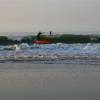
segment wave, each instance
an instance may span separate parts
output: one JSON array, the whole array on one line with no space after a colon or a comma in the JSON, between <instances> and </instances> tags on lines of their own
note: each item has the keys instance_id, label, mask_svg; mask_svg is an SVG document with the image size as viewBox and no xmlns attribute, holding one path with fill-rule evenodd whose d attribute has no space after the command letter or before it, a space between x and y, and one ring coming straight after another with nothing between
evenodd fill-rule
<instances>
[{"instance_id":1,"label":"wave","mask_svg":"<svg viewBox=\"0 0 100 100\"><path fill-rule=\"evenodd\" d=\"M16 61L23 62L23 61L35 63L36 62L41 63L39 62L51 63L49 62L60 63L79 62L84 61L88 62L91 61L93 63L94 60L97 64L97 61L99 64L100 56L100 46L99 42L98 44L90 44L92 43L84 44L65 44L61 43L51 44L45 44L41 45L37 44L29 45L25 43L22 44L9 46L0 46L0 62L7 62L11 61L16 62Z\"/></svg>"}]
</instances>

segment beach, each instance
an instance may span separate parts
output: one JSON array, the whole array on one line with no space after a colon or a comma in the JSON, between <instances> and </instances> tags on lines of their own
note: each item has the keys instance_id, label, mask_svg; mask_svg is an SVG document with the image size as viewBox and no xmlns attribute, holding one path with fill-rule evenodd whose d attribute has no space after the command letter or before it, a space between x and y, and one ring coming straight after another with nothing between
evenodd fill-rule
<instances>
[{"instance_id":1,"label":"beach","mask_svg":"<svg viewBox=\"0 0 100 100\"><path fill-rule=\"evenodd\" d=\"M100 99L100 77L99 79L100 73L100 69L99 65L91 65L71 64L40 64L22 63L0 63L0 100L96 100Z\"/></svg>"}]
</instances>

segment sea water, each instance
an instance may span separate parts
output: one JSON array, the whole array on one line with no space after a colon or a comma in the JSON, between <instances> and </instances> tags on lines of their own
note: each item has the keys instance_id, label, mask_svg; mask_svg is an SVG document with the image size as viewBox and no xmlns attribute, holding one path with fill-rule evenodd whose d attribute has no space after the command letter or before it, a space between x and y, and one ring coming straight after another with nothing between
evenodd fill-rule
<instances>
[{"instance_id":1,"label":"sea water","mask_svg":"<svg viewBox=\"0 0 100 100\"><path fill-rule=\"evenodd\" d=\"M100 44L90 44L92 43L84 44L65 44L61 43L51 44L45 44L41 45L37 44L29 45L24 43L24 44L15 45L7 46L0 46L0 96L0 100L99 100L100 98Z\"/></svg>"},{"instance_id":2,"label":"sea water","mask_svg":"<svg viewBox=\"0 0 100 100\"><path fill-rule=\"evenodd\" d=\"M40 44L42 45L37 44L29 45L25 43L21 43L23 44L15 45L14 49L12 49L13 45L11 46L0 46L0 62L10 62L14 63L19 62L19 63L24 62L38 64L46 63L57 64L65 64L72 63L95 64L100 64L100 46L99 42L98 44L89 43L85 44L75 43L77 44L66 44L62 43L50 44Z\"/></svg>"},{"instance_id":3,"label":"sea water","mask_svg":"<svg viewBox=\"0 0 100 100\"><path fill-rule=\"evenodd\" d=\"M98 65L93 65L75 64L41 64L23 63L0 63L0 100L99 100L100 98L100 66Z\"/></svg>"}]
</instances>

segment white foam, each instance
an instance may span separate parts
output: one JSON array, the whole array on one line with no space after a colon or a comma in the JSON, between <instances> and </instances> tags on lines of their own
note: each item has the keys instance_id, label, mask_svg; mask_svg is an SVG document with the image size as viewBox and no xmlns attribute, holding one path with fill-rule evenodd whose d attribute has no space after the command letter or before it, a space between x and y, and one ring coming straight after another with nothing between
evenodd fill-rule
<instances>
[{"instance_id":1,"label":"white foam","mask_svg":"<svg viewBox=\"0 0 100 100\"><path fill-rule=\"evenodd\" d=\"M10 50L5 50L5 49L0 51L0 59L16 59L14 60L18 59L22 59L24 60L26 59L37 60L35 59L40 60L57 60L66 59L64 60L69 59L85 59L83 60L90 59L100 59L100 44L89 44L91 43L85 44L68 44L59 43L55 44L49 44L37 45L39 44L35 45L30 45L26 44L14 45L9 48L14 48L14 50L8 51ZM2 48L4 48L3 46ZM6 46L5 48L7 48Z\"/></svg>"}]
</instances>

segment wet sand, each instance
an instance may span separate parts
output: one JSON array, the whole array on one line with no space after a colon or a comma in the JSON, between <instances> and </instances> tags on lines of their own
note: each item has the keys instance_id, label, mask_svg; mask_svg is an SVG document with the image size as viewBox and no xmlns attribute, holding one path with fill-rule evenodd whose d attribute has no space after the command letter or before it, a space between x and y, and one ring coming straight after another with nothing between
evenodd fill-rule
<instances>
[{"instance_id":1,"label":"wet sand","mask_svg":"<svg viewBox=\"0 0 100 100\"><path fill-rule=\"evenodd\" d=\"M0 100L99 100L100 98L100 66L98 65L92 65L66 64L38 64L20 63L21 64L15 63L1 63L0 66Z\"/></svg>"}]
</instances>

